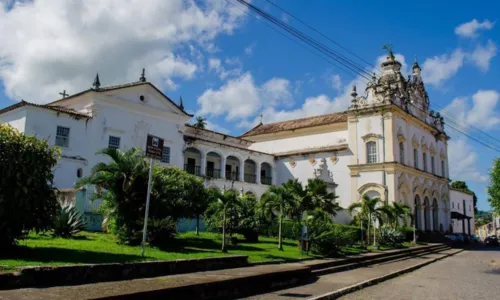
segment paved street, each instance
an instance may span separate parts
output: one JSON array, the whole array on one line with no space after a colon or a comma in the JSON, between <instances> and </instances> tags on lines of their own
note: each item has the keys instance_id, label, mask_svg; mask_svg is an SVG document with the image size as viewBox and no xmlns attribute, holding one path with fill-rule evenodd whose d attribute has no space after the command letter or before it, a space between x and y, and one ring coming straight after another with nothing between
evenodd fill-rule
<instances>
[{"instance_id":1,"label":"paved street","mask_svg":"<svg viewBox=\"0 0 500 300\"><path fill-rule=\"evenodd\" d=\"M445 300L472 299L476 300L485 299L500 299L500 248L491 249L483 248L472 251L466 251L459 254L434 263L416 271L345 296L339 299L346 300L370 299L377 300L393 300L408 299Z\"/></svg>"}]
</instances>

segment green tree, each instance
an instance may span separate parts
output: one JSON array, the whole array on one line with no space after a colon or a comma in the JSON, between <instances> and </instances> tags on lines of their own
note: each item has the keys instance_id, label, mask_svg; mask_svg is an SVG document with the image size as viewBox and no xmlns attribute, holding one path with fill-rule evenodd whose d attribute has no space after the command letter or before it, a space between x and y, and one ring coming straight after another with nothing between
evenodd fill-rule
<instances>
[{"instance_id":1,"label":"green tree","mask_svg":"<svg viewBox=\"0 0 500 300\"><path fill-rule=\"evenodd\" d=\"M38 139L32 136L27 136L8 125L0 125L0 252L13 246L20 237L31 230L41 231L48 230L52 227L54 217L57 213L59 208L56 198L56 191L53 185L53 169L57 162L60 152L58 148L49 146L47 141Z\"/></svg>"},{"instance_id":2,"label":"green tree","mask_svg":"<svg viewBox=\"0 0 500 300\"><path fill-rule=\"evenodd\" d=\"M328 214L332 216L336 216L338 212L343 209L334 201L339 197L334 194L328 191L328 187L326 183L319 179L316 178L312 179L308 179L308 182L305 193L306 195L306 201L305 210L314 210L319 209Z\"/></svg>"},{"instance_id":3,"label":"green tree","mask_svg":"<svg viewBox=\"0 0 500 300\"><path fill-rule=\"evenodd\" d=\"M478 199L475 193L471 190L469 188L466 182L462 181L455 181L451 183L451 187L455 189L462 190L473 194L473 197L474 211L476 215L478 213L477 204Z\"/></svg>"},{"instance_id":4,"label":"green tree","mask_svg":"<svg viewBox=\"0 0 500 300\"><path fill-rule=\"evenodd\" d=\"M371 226L373 229L373 245L376 246L376 230L374 225L377 220L379 223L383 221L384 216L387 216L389 212L388 208L384 205L382 205L382 201L378 197L372 198L365 194L360 201L352 204L347 208L350 213L356 212L364 216L368 221L368 233ZM369 233L367 241L369 244Z\"/></svg>"},{"instance_id":5,"label":"green tree","mask_svg":"<svg viewBox=\"0 0 500 300\"><path fill-rule=\"evenodd\" d=\"M297 212L297 198L296 194L292 193L292 189L288 188L284 186L271 186L266 193L264 193L260 200L258 204L259 208L262 212L268 216L270 216L275 213L278 213L279 222L278 239L278 249L283 252L282 239L282 232L283 218L287 215Z\"/></svg>"},{"instance_id":6,"label":"green tree","mask_svg":"<svg viewBox=\"0 0 500 300\"><path fill-rule=\"evenodd\" d=\"M148 175L148 167L147 163L143 157L140 149L134 148L124 152L117 149L105 148L96 153L109 157L109 163L99 163L93 167L89 176L81 179L77 184L77 186L93 185L104 192L97 196L103 199L102 211L106 218L113 220L116 227L116 231L118 242L136 244L140 242L141 233L140 219L144 217L145 201L147 193Z\"/></svg>"},{"instance_id":7,"label":"green tree","mask_svg":"<svg viewBox=\"0 0 500 300\"><path fill-rule=\"evenodd\" d=\"M195 121L193 125L194 127L202 129L205 129L207 125L207 122L205 118L201 116L198 116Z\"/></svg>"},{"instance_id":8,"label":"green tree","mask_svg":"<svg viewBox=\"0 0 500 300\"><path fill-rule=\"evenodd\" d=\"M222 192L222 193L215 189L210 189L209 191L210 195L215 201L211 203L205 214L208 225L213 228L222 228L222 243L221 252L227 252L226 243L226 230L228 215L230 216L231 234L237 226L238 218L238 213L237 208L239 204L237 191L229 190Z\"/></svg>"},{"instance_id":9,"label":"green tree","mask_svg":"<svg viewBox=\"0 0 500 300\"><path fill-rule=\"evenodd\" d=\"M389 206L390 214L392 218L391 219L394 229L395 229L399 226L400 222L399 223L400 219L405 227L408 223L408 220L412 220L413 218L412 211L411 207L406 204L401 203L397 202L393 202L391 206Z\"/></svg>"},{"instance_id":10,"label":"green tree","mask_svg":"<svg viewBox=\"0 0 500 300\"><path fill-rule=\"evenodd\" d=\"M488 187L488 193L489 195L488 200L491 206L495 213L500 214L500 158L496 158L493 163L493 165L490 171L490 183Z\"/></svg>"}]
</instances>

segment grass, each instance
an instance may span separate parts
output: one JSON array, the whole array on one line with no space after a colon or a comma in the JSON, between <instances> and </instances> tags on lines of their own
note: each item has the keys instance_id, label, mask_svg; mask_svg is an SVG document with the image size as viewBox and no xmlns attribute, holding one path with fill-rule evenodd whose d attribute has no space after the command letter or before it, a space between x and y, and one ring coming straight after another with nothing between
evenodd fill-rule
<instances>
[{"instance_id":1,"label":"grass","mask_svg":"<svg viewBox=\"0 0 500 300\"><path fill-rule=\"evenodd\" d=\"M220 252L221 240L221 235L216 233L200 233L199 237L193 232L179 234L174 247L163 251L157 248L147 247L145 259L140 256L141 246L129 246L116 244L114 235L102 233L80 232L74 239L52 238L51 236L31 234L28 238L19 242L19 246L14 253L7 257L0 256L0 269L10 269L21 266L59 265L74 264L97 263L129 262L140 261L186 259L193 258L214 257L228 255L249 255L249 262L274 261L272 260L288 261L313 257L301 253L296 241L285 240L283 245L284 251L278 251L276 238L260 237L258 243L247 243L243 242L236 245L228 245L228 254Z\"/></svg>"}]
</instances>

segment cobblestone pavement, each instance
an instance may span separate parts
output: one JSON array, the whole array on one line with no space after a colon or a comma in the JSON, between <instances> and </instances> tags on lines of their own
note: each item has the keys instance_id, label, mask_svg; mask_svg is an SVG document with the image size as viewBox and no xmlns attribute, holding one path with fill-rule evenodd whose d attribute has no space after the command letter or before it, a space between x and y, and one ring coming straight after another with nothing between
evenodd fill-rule
<instances>
[{"instance_id":1,"label":"cobblestone pavement","mask_svg":"<svg viewBox=\"0 0 500 300\"><path fill-rule=\"evenodd\" d=\"M415 299L438 300L451 300L472 299L476 300L487 299L500 299L500 248L483 248L467 251L434 263L413 272L345 296L339 299L346 300L380 300L410 300Z\"/></svg>"}]
</instances>

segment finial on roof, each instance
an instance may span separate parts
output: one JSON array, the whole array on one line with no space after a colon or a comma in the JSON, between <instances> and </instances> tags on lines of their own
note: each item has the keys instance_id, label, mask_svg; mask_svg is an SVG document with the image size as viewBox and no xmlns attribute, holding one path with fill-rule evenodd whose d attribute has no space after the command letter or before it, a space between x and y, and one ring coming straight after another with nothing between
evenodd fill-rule
<instances>
[{"instance_id":1,"label":"finial on roof","mask_svg":"<svg viewBox=\"0 0 500 300\"><path fill-rule=\"evenodd\" d=\"M421 70L420 65L419 67L417 56L414 57L414 61L413 68L414 70L417 69Z\"/></svg>"},{"instance_id":2,"label":"finial on roof","mask_svg":"<svg viewBox=\"0 0 500 300\"><path fill-rule=\"evenodd\" d=\"M139 80L141 82L146 82L145 71L145 67L144 69L143 67L141 76Z\"/></svg>"},{"instance_id":3,"label":"finial on roof","mask_svg":"<svg viewBox=\"0 0 500 300\"><path fill-rule=\"evenodd\" d=\"M388 44L383 45L382 49L387 50L389 55L388 58L391 58L389 59L394 60L395 57L394 57L392 49L392 44L388 43Z\"/></svg>"},{"instance_id":4,"label":"finial on roof","mask_svg":"<svg viewBox=\"0 0 500 300\"><path fill-rule=\"evenodd\" d=\"M65 98L70 95L66 93L66 90L63 90L63 92L58 94L62 95L63 98Z\"/></svg>"},{"instance_id":5,"label":"finial on roof","mask_svg":"<svg viewBox=\"0 0 500 300\"><path fill-rule=\"evenodd\" d=\"M179 107L183 110L184 110L183 99L182 101L182 96L180 96L179 103Z\"/></svg>"},{"instance_id":6,"label":"finial on roof","mask_svg":"<svg viewBox=\"0 0 500 300\"><path fill-rule=\"evenodd\" d=\"M99 90L101 85L100 81L98 73L97 73L94 81L93 84L94 89L98 90L98 88Z\"/></svg>"},{"instance_id":7,"label":"finial on roof","mask_svg":"<svg viewBox=\"0 0 500 300\"><path fill-rule=\"evenodd\" d=\"M355 85L353 85L351 95L353 98L356 98L358 94L357 95L357 90Z\"/></svg>"}]
</instances>

